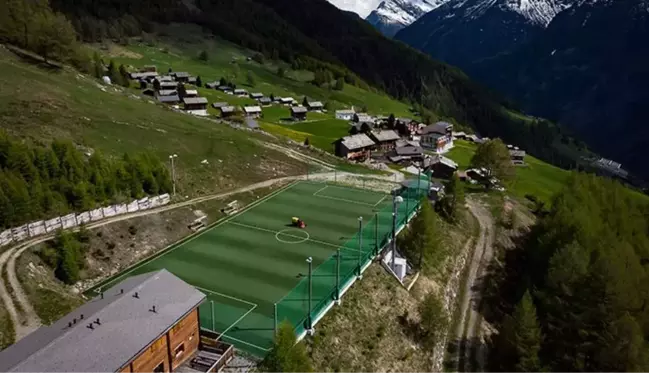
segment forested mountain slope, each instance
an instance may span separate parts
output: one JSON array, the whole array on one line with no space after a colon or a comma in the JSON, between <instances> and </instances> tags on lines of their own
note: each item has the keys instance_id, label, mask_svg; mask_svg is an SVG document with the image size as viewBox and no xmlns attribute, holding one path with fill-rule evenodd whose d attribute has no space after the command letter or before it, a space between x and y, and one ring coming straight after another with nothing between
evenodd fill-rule
<instances>
[{"instance_id":1,"label":"forested mountain slope","mask_svg":"<svg viewBox=\"0 0 649 373\"><path fill-rule=\"evenodd\" d=\"M191 4L175 0L130 2L125 0L114 1L109 4L89 1L53 0L52 5L68 15L86 40L135 34L152 27L152 22L187 22L199 24L218 35L245 46L313 70L327 69L337 76L344 76L348 83L361 85L367 83L400 99L416 102L440 115L474 127L484 136L502 136L506 141L516 143L536 155L559 163L563 159L554 146L563 138L559 128L545 121L534 121L511 114L489 93L471 81L459 70L434 60L402 44L386 38L359 17L339 10L325 0L298 1L280 0L200 0Z\"/></svg>"}]
</instances>

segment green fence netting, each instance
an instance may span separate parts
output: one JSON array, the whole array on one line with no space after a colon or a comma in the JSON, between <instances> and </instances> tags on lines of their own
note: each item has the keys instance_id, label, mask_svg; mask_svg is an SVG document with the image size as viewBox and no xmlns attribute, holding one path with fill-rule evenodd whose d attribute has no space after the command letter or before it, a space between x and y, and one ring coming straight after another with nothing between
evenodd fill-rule
<instances>
[{"instance_id":1,"label":"green fence netting","mask_svg":"<svg viewBox=\"0 0 649 373\"><path fill-rule=\"evenodd\" d=\"M301 334L309 327L309 323L318 318L339 296L339 292L358 276L361 269L367 265L392 238L393 229L398 230L405 225L418 208L425 191L415 182L415 187L407 186L394 193L403 199L399 204L391 204L376 212L371 220L363 223L361 232L356 234L341 247L338 253L335 253L312 271L311 282L311 302L309 310L309 279L305 277L283 298L276 305L276 323L287 321L293 325L297 334Z\"/></svg>"}]
</instances>

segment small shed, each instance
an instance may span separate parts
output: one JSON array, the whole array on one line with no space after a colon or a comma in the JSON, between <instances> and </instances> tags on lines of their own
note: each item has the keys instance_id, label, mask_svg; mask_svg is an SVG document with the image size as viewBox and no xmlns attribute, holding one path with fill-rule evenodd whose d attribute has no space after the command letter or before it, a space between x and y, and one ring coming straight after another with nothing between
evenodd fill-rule
<instances>
[{"instance_id":1,"label":"small shed","mask_svg":"<svg viewBox=\"0 0 649 373\"><path fill-rule=\"evenodd\" d=\"M222 118L226 118L236 115L237 111L235 106L223 106L219 108L220 112Z\"/></svg>"},{"instance_id":2,"label":"small shed","mask_svg":"<svg viewBox=\"0 0 649 373\"><path fill-rule=\"evenodd\" d=\"M168 75L170 75L178 82L188 82L191 75L187 72L173 72Z\"/></svg>"},{"instance_id":3,"label":"small shed","mask_svg":"<svg viewBox=\"0 0 649 373\"><path fill-rule=\"evenodd\" d=\"M248 91L244 89L235 89L234 92L235 95L240 96L248 96Z\"/></svg>"},{"instance_id":4,"label":"small shed","mask_svg":"<svg viewBox=\"0 0 649 373\"><path fill-rule=\"evenodd\" d=\"M293 119L294 120L298 121L305 120L307 116L307 112L308 112L307 108L302 106L294 106L296 107L291 107L291 115Z\"/></svg>"},{"instance_id":5,"label":"small shed","mask_svg":"<svg viewBox=\"0 0 649 373\"><path fill-rule=\"evenodd\" d=\"M307 107L309 111L319 111L324 109L324 106L322 102L318 101L308 101L307 104L308 104Z\"/></svg>"},{"instance_id":6,"label":"small shed","mask_svg":"<svg viewBox=\"0 0 649 373\"><path fill-rule=\"evenodd\" d=\"M260 106L244 106L243 110L246 116L247 117L254 118L258 118L262 115L262 110Z\"/></svg>"},{"instance_id":7,"label":"small shed","mask_svg":"<svg viewBox=\"0 0 649 373\"><path fill-rule=\"evenodd\" d=\"M216 109L219 109L223 107L228 106L228 103L226 102L214 102L213 104L212 102L212 107Z\"/></svg>"},{"instance_id":8,"label":"small shed","mask_svg":"<svg viewBox=\"0 0 649 373\"><path fill-rule=\"evenodd\" d=\"M268 106L272 104L272 100L268 97L263 97L258 100L261 105L264 106Z\"/></svg>"},{"instance_id":9,"label":"small shed","mask_svg":"<svg viewBox=\"0 0 649 373\"><path fill-rule=\"evenodd\" d=\"M263 94L258 92L254 92L256 93L250 93L250 98L257 100L261 99L263 96Z\"/></svg>"},{"instance_id":10,"label":"small shed","mask_svg":"<svg viewBox=\"0 0 649 373\"><path fill-rule=\"evenodd\" d=\"M207 98L203 97L186 97L184 98L183 99L184 109L187 110L191 111L206 110L208 102Z\"/></svg>"}]
</instances>

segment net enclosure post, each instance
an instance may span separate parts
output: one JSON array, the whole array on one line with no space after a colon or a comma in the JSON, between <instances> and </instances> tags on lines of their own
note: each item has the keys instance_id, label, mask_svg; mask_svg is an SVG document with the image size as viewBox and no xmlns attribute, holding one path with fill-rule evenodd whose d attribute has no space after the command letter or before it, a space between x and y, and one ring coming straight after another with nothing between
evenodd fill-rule
<instances>
[{"instance_id":1,"label":"net enclosure post","mask_svg":"<svg viewBox=\"0 0 649 373\"><path fill-rule=\"evenodd\" d=\"M337 249L336 258L336 271L335 296L335 300L338 305L340 304L340 271L341 253L340 248Z\"/></svg>"},{"instance_id":2,"label":"net enclosure post","mask_svg":"<svg viewBox=\"0 0 649 373\"><path fill-rule=\"evenodd\" d=\"M359 240L358 246L359 244L358 251L358 277L360 278L362 275L362 253L363 255L362 248L362 229L363 231L362 224L363 218L361 215L358 219L359 224L358 235L358 242Z\"/></svg>"},{"instance_id":3,"label":"net enclosure post","mask_svg":"<svg viewBox=\"0 0 649 373\"><path fill-rule=\"evenodd\" d=\"M277 311L277 303L274 303L274 335L277 335L278 328Z\"/></svg>"},{"instance_id":4,"label":"net enclosure post","mask_svg":"<svg viewBox=\"0 0 649 373\"><path fill-rule=\"evenodd\" d=\"M214 331L215 331L215 316L214 301L212 300L210 300L210 304L211 320L211 326L212 326L211 330Z\"/></svg>"},{"instance_id":5,"label":"net enclosure post","mask_svg":"<svg viewBox=\"0 0 649 373\"><path fill-rule=\"evenodd\" d=\"M379 222L379 216L378 212L375 212L375 254L373 255L377 256L379 252L378 232Z\"/></svg>"},{"instance_id":6,"label":"net enclosure post","mask_svg":"<svg viewBox=\"0 0 649 373\"><path fill-rule=\"evenodd\" d=\"M312 257L307 257L308 269L308 300L307 323L307 332L311 335L313 334L312 317L311 313L312 307Z\"/></svg>"}]
</instances>

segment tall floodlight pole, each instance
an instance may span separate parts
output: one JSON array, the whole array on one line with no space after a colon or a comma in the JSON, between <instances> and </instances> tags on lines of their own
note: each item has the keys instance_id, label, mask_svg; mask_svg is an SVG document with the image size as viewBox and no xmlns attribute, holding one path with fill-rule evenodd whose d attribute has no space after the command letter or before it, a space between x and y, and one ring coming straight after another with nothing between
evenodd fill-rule
<instances>
[{"instance_id":1,"label":"tall floodlight pole","mask_svg":"<svg viewBox=\"0 0 649 373\"><path fill-rule=\"evenodd\" d=\"M312 306L312 257L308 257L306 261L307 261L308 265L308 303L307 326L307 332L312 335L313 331L312 318L311 312Z\"/></svg>"},{"instance_id":2,"label":"tall floodlight pole","mask_svg":"<svg viewBox=\"0 0 649 373\"><path fill-rule=\"evenodd\" d=\"M393 210L393 215L392 238L392 256L391 265L392 271L396 273L395 258L396 260L396 232L397 220L398 204L404 201L401 196L397 196L394 199L393 206L394 212Z\"/></svg>"},{"instance_id":3,"label":"tall floodlight pole","mask_svg":"<svg viewBox=\"0 0 649 373\"><path fill-rule=\"evenodd\" d=\"M378 233L379 225L379 216L378 212L375 212L375 252L374 256L378 255L379 251Z\"/></svg>"},{"instance_id":4,"label":"tall floodlight pole","mask_svg":"<svg viewBox=\"0 0 649 373\"><path fill-rule=\"evenodd\" d=\"M173 195L176 196L176 183L175 168L174 159L178 157L177 153L172 155L169 155L169 157L171 164L172 173L173 189Z\"/></svg>"},{"instance_id":5,"label":"tall floodlight pole","mask_svg":"<svg viewBox=\"0 0 649 373\"><path fill-rule=\"evenodd\" d=\"M336 304L340 305L340 269L341 255L340 248L337 249L336 260Z\"/></svg>"},{"instance_id":6,"label":"tall floodlight pole","mask_svg":"<svg viewBox=\"0 0 649 373\"><path fill-rule=\"evenodd\" d=\"M274 303L274 334L277 335L278 328L277 317L277 303Z\"/></svg>"},{"instance_id":7,"label":"tall floodlight pole","mask_svg":"<svg viewBox=\"0 0 649 373\"><path fill-rule=\"evenodd\" d=\"M363 218L361 215L358 219L359 224L358 237L359 244L358 251L358 277L360 278L362 274L362 224Z\"/></svg>"}]
</instances>

